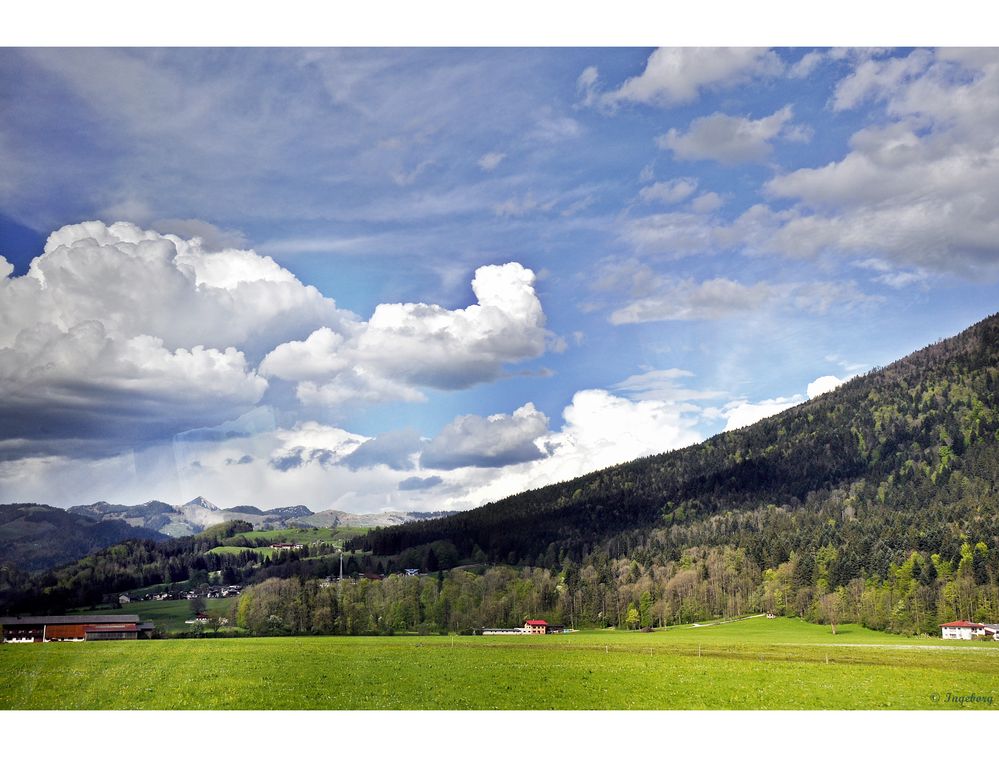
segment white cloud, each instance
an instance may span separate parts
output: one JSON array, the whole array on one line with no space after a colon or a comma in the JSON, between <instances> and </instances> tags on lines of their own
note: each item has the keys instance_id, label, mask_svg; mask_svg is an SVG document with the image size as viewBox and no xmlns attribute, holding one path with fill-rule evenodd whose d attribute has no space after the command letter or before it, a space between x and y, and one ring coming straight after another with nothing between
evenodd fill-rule
<instances>
[{"instance_id":1,"label":"white cloud","mask_svg":"<svg viewBox=\"0 0 999 757\"><path fill-rule=\"evenodd\" d=\"M765 160L772 152L771 141L780 136L800 139L800 132L790 130L790 121L793 116L792 106L788 105L770 115L756 120L717 113L694 119L685 133L673 128L656 140L660 148L671 150L676 158L682 160L713 160L726 165Z\"/></svg>"},{"instance_id":2,"label":"white cloud","mask_svg":"<svg viewBox=\"0 0 999 757\"><path fill-rule=\"evenodd\" d=\"M826 57L824 53L817 51L810 51L802 56L789 70L788 74L791 78L798 79L806 78L823 62Z\"/></svg>"},{"instance_id":3,"label":"white cloud","mask_svg":"<svg viewBox=\"0 0 999 757\"><path fill-rule=\"evenodd\" d=\"M872 97L878 99L887 97L898 90L900 86L921 74L929 67L933 59L933 54L926 50L917 50L903 58L892 57L882 60L867 59L862 61L856 66L851 74L838 83L832 99L833 110L843 110L854 108L866 99Z\"/></svg>"},{"instance_id":4,"label":"white cloud","mask_svg":"<svg viewBox=\"0 0 999 757\"><path fill-rule=\"evenodd\" d=\"M275 431L274 437L278 445L270 454L268 464L279 471L286 471L306 465L331 466L340 463L369 439L341 429L324 425L314 421L306 421L298 424L291 429Z\"/></svg>"},{"instance_id":5,"label":"white cloud","mask_svg":"<svg viewBox=\"0 0 999 757\"><path fill-rule=\"evenodd\" d=\"M447 507L466 508L530 489L565 480L606 467L699 442L701 437L694 427L698 418L696 408L685 404L658 400L631 400L600 389L577 391L563 413L564 424L559 431L550 433L537 441L549 454L541 459L510 466L499 471L480 469L462 469L452 473L455 492L443 500Z\"/></svg>"},{"instance_id":6,"label":"white cloud","mask_svg":"<svg viewBox=\"0 0 999 757\"><path fill-rule=\"evenodd\" d=\"M497 168L506 156L505 153L497 152L490 152L481 156L477 163L478 165L483 171L490 172Z\"/></svg>"},{"instance_id":7,"label":"white cloud","mask_svg":"<svg viewBox=\"0 0 999 757\"><path fill-rule=\"evenodd\" d=\"M716 193L708 191L699 195L691 201L690 207L695 213L704 214L709 214L720 208L724 204L725 200Z\"/></svg>"},{"instance_id":8,"label":"white cloud","mask_svg":"<svg viewBox=\"0 0 999 757\"><path fill-rule=\"evenodd\" d=\"M894 269L881 272L880 282L895 288L922 281L928 271L947 272L969 277L995 271L999 265L999 221L992 209L999 204L999 138L991 126L999 116L999 55L993 50L927 52L919 49L903 58L863 59L839 85L832 106L843 110L869 100L883 103L889 121L863 128L853 135L847 156L817 168L805 168L775 177L763 187L771 196L796 203L789 218L774 229L767 246L789 255L808 257L829 253L881 259Z\"/></svg>"},{"instance_id":9,"label":"white cloud","mask_svg":"<svg viewBox=\"0 0 999 757\"><path fill-rule=\"evenodd\" d=\"M415 304L386 304L378 306L358 340L358 346L368 360L386 375L404 378L412 383L440 388L458 388L498 377L503 364L538 356L543 352L547 333L544 328L545 316L534 289L535 274L517 263L479 267L472 281L472 287L478 302L462 310L448 310L435 305Z\"/></svg>"},{"instance_id":10,"label":"white cloud","mask_svg":"<svg viewBox=\"0 0 999 757\"><path fill-rule=\"evenodd\" d=\"M427 399L421 391L389 377L385 377L364 366L352 365L330 377L325 377L320 381L302 381L296 385L296 396L303 406L339 407L352 403L421 402ZM314 357L316 361L322 360L322 355Z\"/></svg>"},{"instance_id":11,"label":"white cloud","mask_svg":"<svg viewBox=\"0 0 999 757\"><path fill-rule=\"evenodd\" d=\"M547 441L564 463L572 463L586 470L592 470L695 443L700 440L700 435L693 429L694 419L685 415L687 408L674 402L658 400L630 400L603 390L584 390L575 394L570 405L563 412L565 423L560 433Z\"/></svg>"},{"instance_id":12,"label":"white cloud","mask_svg":"<svg viewBox=\"0 0 999 757\"><path fill-rule=\"evenodd\" d=\"M338 404L353 398L375 401L381 398L413 401L423 397L416 387L456 389L499 378L505 365L542 355L548 337L543 310L534 290L534 273L515 262L499 266L485 266L477 269L471 285L478 302L463 309L452 310L425 303L380 304L368 321L341 335L329 329L316 331L305 340L280 344L264 359L260 369L264 375L299 382L298 397L307 404Z\"/></svg>"},{"instance_id":13,"label":"white cloud","mask_svg":"<svg viewBox=\"0 0 999 757\"><path fill-rule=\"evenodd\" d=\"M595 67L586 68L579 78L577 86L583 97L584 104L598 103L604 106L613 106L623 102L634 102L665 106L678 105L694 101L704 89L730 87L758 76L776 75L784 66L775 52L759 48L706 48L676 47L658 49L651 54L642 73L625 81L618 89L604 93L598 93L598 73Z\"/></svg>"},{"instance_id":14,"label":"white cloud","mask_svg":"<svg viewBox=\"0 0 999 757\"><path fill-rule=\"evenodd\" d=\"M805 396L798 394L788 397L780 397L773 399L769 399L754 403L746 400L739 400L726 404L722 409L719 415L727 420L724 432L751 425L765 418L775 415L803 402L812 399L835 389L847 381L832 375L823 375L808 384Z\"/></svg>"},{"instance_id":15,"label":"white cloud","mask_svg":"<svg viewBox=\"0 0 999 757\"><path fill-rule=\"evenodd\" d=\"M416 467L419 452L424 446L424 441L415 430L406 428L386 432L366 441L344 458L343 463L352 469L384 465L393 470L411 470Z\"/></svg>"},{"instance_id":16,"label":"white cloud","mask_svg":"<svg viewBox=\"0 0 999 757\"><path fill-rule=\"evenodd\" d=\"M223 351L201 348L167 350L159 338L146 335L114 340L99 321L84 321L64 331L52 324L41 324L21 331L12 347L0 348L0 393L5 398L0 413L7 442L2 453L17 456L42 454L47 450L91 456L110 453L123 445L142 444L198 425L216 424L245 412L259 401L268 383L248 368L243 354L230 347Z\"/></svg>"},{"instance_id":17,"label":"white cloud","mask_svg":"<svg viewBox=\"0 0 999 757\"><path fill-rule=\"evenodd\" d=\"M0 278L0 380L6 398L1 413L6 433L22 439L15 454L35 454L62 443L66 454L107 454L123 447L148 444L159 437L236 417L260 400L268 382L253 372L252 361L279 341L330 323L344 329L353 318L270 259L245 250L206 251L200 239L184 240L119 222L110 226L95 221L64 227L52 233L25 276Z\"/></svg>"},{"instance_id":18,"label":"white cloud","mask_svg":"<svg viewBox=\"0 0 999 757\"><path fill-rule=\"evenodd\" d=\"M727 278L718 278L697 282L692 279L673 281L659 278L646 269L646 274L640 277L642 296L632 290L632 300L626 305L613 311L609 321L616 325L668 320L709 320L756 312L770 308L790 308L822 315L832 309L842 310L880 302L883 298L864 293L852 281L830 282L808 282L744 284ZM620 278L611 282L627 284L627 279Z\"/></svg>"},{"instance_id":19,"label":"white cloud","mask_svg":"<svg viewBox=\"0 0 999 757\"><path fill-rule=\"evenodd\" d=\"M451 470L462 467L500 467L539 459L546 456L536 441L548 432L548 418L536 409L532 403L527 403L509 415L497 414L486 417L471 415L460 416L445 427L424 449L421 456L421 466L425 469Z\"/></svg>"},{"instance_id":20,"label":"white cloud","mask_svg":"<svg viewBox=\"0 0 999 757\"><path fill-rule=\"evenodd\" d=\"M0 414L6 433L22 441L6 445L9 455L40 454L64 442L66 454L103 454L239 416L260 401L270 379L292 382L300 404L342 407L346 402L422 401L420 388L457 389L500 377L506 365L541 355L550 337L534 286L534 274L516 263L478 268L471 286L478 302L456 311L424 303L380 304L367 322L360 321L270 259L249 250L227 249L209 253L200 238L187 240L122 223L87 222L56 230L24 276L11 278L12 266L0 260L0 383L7 399ZM258 376L252 367L262 358Z\"/></svg>"},{"instance_id":21,"label":"white cloud","mask_svg":"<svg viewBox=\"0 0 999 757\"><path fill-rule=\"evenodd\" d=\"M694 178L684 177L656 183L643 187L638 194L644 202L661 202L665 204L673 204L683 201L696 191L698 181Z\"/></svg>"},{"instance_id":22,"label":"white cloud","mask_svg":"<svg viewBox=\"0 0 999 757\"><path fill-rule=\"evenodd\" d=\"M544 110L537 120L533 128L526 135L531 139L542 142L553 143L575 138L583 134L583 128L580 122L568 116L560 115L550 110Z\"/></svg>"},{"instance_id":23,"label":"white cloud","mask_svg":"<svg viewBox=\"0 0 999 757\"><path fill-rule=\"evenodd\" d=\"M780 398L764 400L757 403L743 401L727 404L721 415L727 419L724 431L729 431L751 425L761 420L779 413L801 403L805 399L800 395L796 395L790 398Z\"/></svg>"},{"instance_id":24,"label":"white cloud","mask_svg":"<svg viewBox=\"0 0 999 757\"><path fill-rule=\"evenodd\" d=\"M126 222L108 225L95 221L60 228L49 236L43 254L33 260L26 276L0 281L0 346L10 346L20 331L40 323L52 323L64 328L89 320L100 321L113 339L145 335L161 338L167 348L203 346L221 349L234 345L253 359L277 343L326 325L340 325L354 318L310 286L306 286L270 258L249 251L229 249L217 252L205 251L199 239L187 240L142 229Z\"/></svg>"},{"instance_id":25,"label":"white cloud","mask_svg":"<svg viewBox=\"0 0 999 757\"><path fill-rule=\"evenodd\" d=\"M650 370L629 377L613 385L613 389L637 400L658 400L670 402L685 402L717 398L724 395L721 391L689 389L678 385L679 380L695 376L691 371L673 368L660 370Z\"/></svg>"},{"instance_id":26,"label":"white cloud","mask_svg":"<svg viewBox=\"0 0 999 757\"><path fill-rule=\"evenodd\" d=\"M833 390L837 387L845 383L845 379L840 379L832 375L826 375L816 379L808 384L806 392L808 399L812 399L820 395Z\"/></svg>"},{"instance_id":27,"label":"white cloud","mask_svg":"<svg viewBox=\"0 0 999 757\"><path fill-rule=\"evenodd\" d=\"M52 456L0 461L0 486L10 497L28 497L65 505L105 498L110 485L121 502L140 502L153 496L168 501L184 501L200 494L223 506L252 503L265 508L303 503L315 510L334 508L349 511L460 509L616 464L700 441L695 425L700 417L695 406L671 400L631 400L600 389L577 392L564 410L561 430L548 431L548 419L529 402L511 414L457 417L430 443L410 431L392 432L372 439L340 428L309 421L286 428L258 428L250 433L185 434L184 441L152 448L141 465L138 456L126 455L85 462Z\"/></svg>"},{"instance_id":28,"label":"white cloud","mask_svg":"<svg viewBox=\"0 0 999 757\"><path fill-rule=\"evenodd\" d=\"M287 342L277 346L262 361L259 368L262 375L279 377L291 381L306 381L323 379L348 369L351 365L348 356L341 351L347 340L346 336L327 327L323 327L310 334L305 341Z\"/></svg>"},{"instance_id":29,"label":"white cloud","mask_svg":"<svg viewBox=\"0 0 999 757\"><path fill-rule=\"evenodd\" d=\"M236 229L222 229L215 225L199 219L190 218L186 219L169 218L151 221L152 228L163 234L171 234L184 239L201 238L204 250L243 249L248 248L248 240L242 232ZM115 216L111 217L121 218L121 216Z\"/></svg>"},{"instance_id":30,"label":"white cloud","mask_svg":"<svg viewBox=\"0 0 999 757\"><path fill-rule=\"evenodd\" d=\"M773 286L765 283L746 285L725 278L717 278L698 283L689 279L674 283L663 282L656 293L634 301L614 311L610 317L611 323L618 325L622 324L664 320L687 320L716 319L742 312L759 310L776 298L779 290Z\"/></svg>"},{"instance_id":31,"label":"white cloud","mask_svg":"<svg viewBox=\"0 0 999 757\"><path fill-rule=\"evenodd\" d=\"M702 252L713 251L731 245L726 226L716 220L698 213L674 211L643 216L626 221L620 231L621 237L639 252L654 254L664 253L672 257L677 258Z\"/></svg>"}]
</instances>

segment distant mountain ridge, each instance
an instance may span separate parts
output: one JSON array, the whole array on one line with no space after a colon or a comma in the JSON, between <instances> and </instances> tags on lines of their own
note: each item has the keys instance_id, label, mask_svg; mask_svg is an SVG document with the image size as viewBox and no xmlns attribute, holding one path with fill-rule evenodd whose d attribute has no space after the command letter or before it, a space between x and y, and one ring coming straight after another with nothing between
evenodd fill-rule
<instances>
[{"instance_id":1,"label":"distant mountain ridge","mask_svg":"<svg viewBox=\"0 0 999 757\"><path fill-rule=\"evenodd\" d=\"M153 530L170 537L190 536L202 532L205 528L232 520L248 521L256 530L289 528L295 526L331 527L336 526L388 526L443 516L446 513L405 512L397 511L357 514L331 509L315 513L305 505L287 506L266 510L250 505L242 505L229 508L220 508L205 498L199 496L180 506L175 506L156 500L137 505L112 504L104 501L69 508L68 512L100 523L121 522L133 527Z\"/></svg>"}]
</instances>

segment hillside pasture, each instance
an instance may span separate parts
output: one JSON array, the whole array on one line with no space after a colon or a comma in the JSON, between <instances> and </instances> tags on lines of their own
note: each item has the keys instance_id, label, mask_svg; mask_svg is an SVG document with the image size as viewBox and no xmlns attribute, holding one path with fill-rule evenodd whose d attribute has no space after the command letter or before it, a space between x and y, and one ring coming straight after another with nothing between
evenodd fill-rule
<instances>
[{"instance_id":1,"label":"hillside pasture","mask_svg":"<svg viewBox=\"0 0 999 757\"><path fill-rule=\"evenodd\" d=\"M258 555L261 559L273 556L274 550L270 547L231 546L220 546L212 548L206 554L240 554L246 552L252 552Z\"/></svg>"},{"instance_id":2,"label":"hillside pasture","mask_svg":"<svg viewBox=\"0 0 999 757\"><path fill-rule=\"evenodd\" d=\"M551 636L465 636L234 638L6 646L0 650L0 709L613 709L992 709L999 696L999 644L908 639L847 627L833 637L829 628L788 620L753 619L723 626L677 628L659 632L593 631Z\"/></svg>"},{"instance_id":3,"label":"hillside pasture","mask_svg":"<svg viewBox=\"0 0 999 757\"><path fill-rule=\"evenodd\" d=\"M346 540L366 534L369 529L360 527L323 527L321 528L298 528L278 529L243 532L223 540L222 545L228 547L265 547L277 543L288 542L310 545L318 541L329 543L341 548Z\"/></svg>"}]
</instances>

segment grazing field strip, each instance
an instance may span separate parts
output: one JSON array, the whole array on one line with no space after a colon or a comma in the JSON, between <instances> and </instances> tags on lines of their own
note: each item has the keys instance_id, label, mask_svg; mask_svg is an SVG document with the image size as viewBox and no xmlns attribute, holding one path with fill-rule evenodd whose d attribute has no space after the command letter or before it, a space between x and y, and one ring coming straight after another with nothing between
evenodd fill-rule
<instances>
[{"instance_id":1,"label":"grazing field strip","mask_svg":"<svg viewBox=\"0 0 999 757\"><path fill-rule=\"evenodd\" d=\"M882 646L734 641L727 636L699 643L675 643L678 638L698 630L672 633L582 632L577 634L498 639L487 637L320 637L204 639L70 644L5 645L0 650L0 708L9 709L932 709L996 709L990 700L999 700L999 654L975 654L947 645ZM787 623L768 627L782 640L794 630L804 639L829 629Z\"/></svg>"}]
</instances>

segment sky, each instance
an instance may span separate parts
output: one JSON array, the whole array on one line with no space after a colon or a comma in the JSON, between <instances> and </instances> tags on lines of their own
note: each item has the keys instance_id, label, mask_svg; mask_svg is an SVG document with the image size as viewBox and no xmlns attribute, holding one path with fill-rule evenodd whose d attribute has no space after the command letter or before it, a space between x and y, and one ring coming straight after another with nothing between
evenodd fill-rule
<instances>
[{"instance_id":1,"label":"sky","mask_svg":"<svg viewBox=\"0 0 999 757\"><path fill-rule=\"evenodd\" d=\"M679 448L771 415L960 330L995 312L999 282L999 49L689 48L465 48L2 48L0 57L0 502L35 501L64 507L102 500L131 505L157 498L177 505L200 494L220 506L306 506L359 512L463 509L631 459Z\"/></svg>"}]
</instances>

